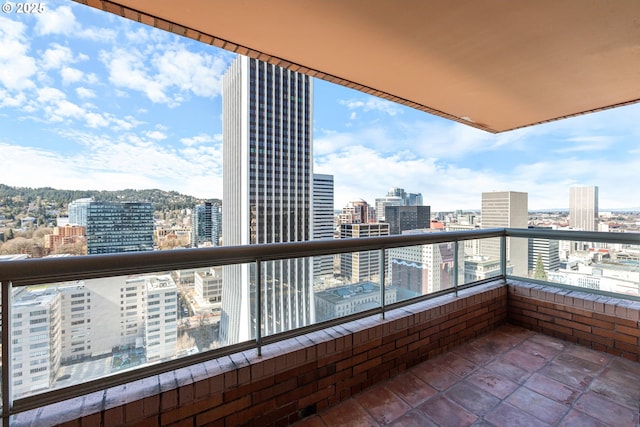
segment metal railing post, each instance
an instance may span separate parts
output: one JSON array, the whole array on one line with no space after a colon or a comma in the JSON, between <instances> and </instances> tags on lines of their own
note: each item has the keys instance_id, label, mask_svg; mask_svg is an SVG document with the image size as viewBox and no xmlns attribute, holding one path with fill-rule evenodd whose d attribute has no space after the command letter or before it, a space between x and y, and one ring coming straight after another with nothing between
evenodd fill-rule
<instances>
[{"instance_id":1,"label":"metal railing post","mask_svg":"<svg viewBox=\"0 0 640 427\"><path fill-rule=\"evenodd\" d=\"M455 291L455 296L458 297L458 288L459 282L458 278L459 270L459 264L458 266L459 258L458 254L459 248L459 242L456 238L456 240L454 240L454 270L453 268L454 280L453 280Z\"/></svg>"},{"instance_id":2,"label":"metal railing post","mask_svg":"<svg viewBox=\"0 0 640 427\"><path fill-rule=\"evenodd\" d=\"M11 383L10 368L10 351L9 343L11 315L11 282L0 282L1 290L1 296L2 312L1 316L2 322L1 342L2 346L2 356L1 354L2 366L1 370L2 376L2 384L1 388L2 396L2 425L9 426L9 416L11 407L10 388Z\"/></svg>"},{"instance_id":3,"label":"metal railing post","mask_svg":"<svg viewBox=\"0 0 640 427\"><path fill-rule=\"evenodd\" d=\"M505 232L504 231L502 235L500 238L500 253L501 271L501 275L504 283L506 283L507 267L507 256L506 254L507 250L506 246L506 241L507 237Z\"/></svg>"},{"instance_id":4,"label":"metal railing post","mask_svg":"<svg viewBox=\"0 0 640 427\"><path fill-rule=\"evenodd\" d=\"M379 268L380 290L381 306L381 310L382 319L385 320L385 262L386 250L383 248L378 252L380 253Z\"/></svg>"},{"instance_id":5,"label":"metal railing post","mask_svg":"<svg viewBox=\"0 0 640 427\"><path fill-rule=\"evenodd\" d=\"M262 262L260 258L257 258L255 262L256 262L256 306L255 310L256 314L256 339L257 355L261 357L262 335L262 282L261 278L262 274Z\"/></svg>"}]
</instances>

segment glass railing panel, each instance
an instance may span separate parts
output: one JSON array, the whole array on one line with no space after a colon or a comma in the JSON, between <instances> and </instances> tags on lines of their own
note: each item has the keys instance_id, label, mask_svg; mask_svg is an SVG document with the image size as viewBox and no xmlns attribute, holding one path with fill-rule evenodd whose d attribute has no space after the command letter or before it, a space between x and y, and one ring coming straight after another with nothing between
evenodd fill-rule
<instances>
[{"instance_id":1,"label":"glass railing panel","mask_svg":"<svg viewBox=\"0 0 640 427\"><path fill-rule=\"evenodd\" d=\"M241 341L239 334L227 337L220 334L223 315L222 298L222 266L199 269L91 279L12 288L12 316L10 328L10 374L12 398L16 399L181 358L226 345L228 339L233 343ZM251 328L248 313L242 313L247 321L247 331ZM236 323L230 330L238 331Z\"/></svg>"},{"instance_id":2,"label":"glass railing panel","mask_svg":"<svg viewBox=\"0 0 640 427\"><path fill-rule=\"evenodd\" d=\"M211 304L211 324L203 329L205 336L203 344L206 348L214 348L241 343L255 339L256 321L255 307L256 281L256 263L243 263L212 268L220 279L220 294L209 294L208 300Z\"/></svg>"},{"instance_id":3,"label":"glass railing panel","mask_svg":"<svg viewBox=\"0 0 640 427\"><path fill-rule=\"evenodd\" d=\"M620 294L622 296L640 296L640 245L623 244L581 241L572 241L536 238L517 238L527 243L527 270L525 274L513 274L522 277L586 289Z\"/></svg>"},{"instance_id":4,"label":"glass railing panel","mask_svg":"<svg viewBox=\"0 0 640 427\"><path fill-rule=\"evenodd\" d=\"M488 239L475 239L460 241L459 245L462 249L459 258L459 268L462 273L462 277L458 284L467 284L492 278L499 277L502 273L500 255L500 238L490 238Z\"/></svg>"},{"instance_id":5,"label":"glass railing panel","mask_svg":"<svg viewBox=\"0 0 640 427\"><path fill-rule=\"evenodd\" d=\"M387 249L388 281L389 289L387 293L391 291L395 292L397 301L403 301L440 291L453 288L455 284L454 278L455 244L450 242L436 244L407 246L398 248ZM458 245L458 257L459 267L462 256L464 248ZM458 269L459 284L463 277L464 271Z\"/></svg>"},{"instance_id":6,"label":"glass railing panel","mask_svg":"<svg viewBox=\"0 0 640 427\"><path fill-rule=\"evenodd\" d=\"M261 262L261 318L261 336L268 336L362 312L374 308L380 308L380 262L381 252L376 250L315 257L307 257L265 262ZM255 300L255 294L251 297Z\"/></svg>"}]
</instances>

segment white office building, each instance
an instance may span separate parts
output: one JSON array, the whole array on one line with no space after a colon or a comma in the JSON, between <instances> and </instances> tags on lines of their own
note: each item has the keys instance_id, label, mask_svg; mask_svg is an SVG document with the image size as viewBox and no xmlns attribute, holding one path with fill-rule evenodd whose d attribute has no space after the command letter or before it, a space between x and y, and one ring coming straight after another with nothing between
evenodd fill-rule
<instances>
[{"instance_id":1,"label":"white office building","mask_svg":"<svg viewBox=\"0 0 640 427\"><path fill-rule=\"evenodd\" d=\"M569 224L574 229L585 231L597 231L598 211L598 186L576 186L570 188L570 213Z\"/></svg>"},{"instance_id":2,"label":"white office building","mask_svg":"<svg viewBox=\"0 0 640 427\"><path fill-rule=\"evenodd\" d=\"M528 193L511 191L482 192L481 219L482 229L501 228L528 228ZM528 240L524 238L507 238L506 247L507 262L513 266L513 274L524 277L528 275ZM487 256L492 259L500 259L500 240L496 238L482 240L482 255Z\"/></svg>"},{"instance_id":3,"label":"white office building","mask_svg":"<svg viewBox=\"0 0 640 427\"><path fill-rule=\"evenodd\" d=\"M56 373L60 365L61 360L60 295L53 289L42 289L35 291L22 287L14 289L13 296L13 304L11 310L11 359L10 374L12 396L18 397L47 389L54 383Z\"/></svg>"},{"instance_id":4,"label":"white office building","mask_svg":"<svg viewBox=\"0 0 640 427\"><path fill-rule=\"evenodd\" d=\"M146 296L146 314L144 320L144 336L146 356L148 361L165 360L175 356L177 347L177 288L170 275L160 275L158 276L145 276Z\"/></svg>"}]
</instances>

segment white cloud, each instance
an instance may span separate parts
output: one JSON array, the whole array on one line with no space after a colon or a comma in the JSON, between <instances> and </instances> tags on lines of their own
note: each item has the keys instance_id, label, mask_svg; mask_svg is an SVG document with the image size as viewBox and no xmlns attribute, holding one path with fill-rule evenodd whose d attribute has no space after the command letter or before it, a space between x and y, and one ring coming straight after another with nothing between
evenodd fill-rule
<instances>
[{"instance_id":1,"label":"white cloud","mask_svg":"<svg viewBox=\"0 0 640 427\"><path fill-rule=\"evenodd\" d=\"M206 134L201 134L193 137L184 138L180 139L180 142L189 147L206 143L214 142L217 137ZM220 134L220 141L222 136Z\"/></svg>"},{"instance_id":2,"label":"white cloud","mask_svg":"<svg viewBox=\"0 0 640 427\"><path fill-rule=\"evenodd\" d=\"M81 80L83 76L83 72L75 68L68 67L64 67L61 71L61 76L64 84L76 83Z\"/></svg>"},{"instance_id":3,"label":"white cloud","mask_svg":"<svg viewBox=\"0 0 640 427\"><path fill-rule=\"evenodd\" d=\"M36 73L36 63L34 59L27 54L30 46L25 33L26 28L23 23L11 20L7 18L0 16L0 85L12 91L34 88L35 86L31 79Z\"/></svg>"},{"instance_id":4,"label":"white cloud","mask_svg":"<svg viewBox=\"0 0 640 427\"><path fill-rule=\"evenodd\" d=\"M554 150L555 153L571 153L580 152L597 151L608 150L614 141L613 138L606 136L584 136L580 137L574 137L566 139L566 142L570 145L565 147L559 148Z\"/></svg>"},{"instance_id":5,"label":"white cloud","mask_svg":"<svg viewBox=\"0 0 640 427\"><path fill-rule=\"evenodd\" d=\"M40 66L46 70L53 69L58 69L67 64L73 62L73 54L70 48L57 44L53 44L51 48L47 49L42 55Z\"/></svg>"},{"instance_id":6,"label":"white cloud","mask_svg":"<svg viewBox=\"0 0 640 427\"><path fill-rule=\"evenodd\" d=\"M103 116L99 114L95 113L88 112L83 114L86 121L88 127L94 128L101 127L105 127L109 125L109 121Z\"/></svg>"},{"instance_id":7,"label":"white cloud","mask_svg":"<svg viewBox=\"0 0 640 427\"><path fill-rule=\"evenodd\" d=\"M227 65L223 59L206 54L190 52L182 45L175 45L173 49L168 50L153 59L152 62L157 68L159 77L166 87L175 86L184 93L189 91L198 96L211 98L221 94L221 79Z\"/></svg>"},{"instance_id":8,"label":"white cloud","mask_svg":"<svg viewBox=\"0 0 640 427\"><path fill-rule=\"evenodd\" d=\"M115 48L108 52L103 50L100 54L100 58L108 69L110 82L117 87L142 92L154 103L161 103L174 107L183 103L189 94L202 97L211 98L219 95L221 91L221 79L227 65L223 58L202 53L195 53L188 50L180 42L170 45L163 45L151 52L143 52L134 48L125 49Z\"/></svg>"},{"instance_id":9,"label":"white cloud","mask_svg":"<svg viewBox=\"0 0 640 427\"><path fill-rule=\"evenodd\" d=\"M135 49L128 49L116 48L110 52L102 51L100 57L107 67L109 72L109 79L111 83L119 87L123 87L127 89L141 91L154 103L170 103L171 99L165 94L163 84L146 74L145 59L139 51Z\"/></svg>"},{"instance_id":10,"label":"white cloud","mask_svg":"<svg viewBox=\"0 0 640 427\"><path fill-rule=\"evenodd\" d=\"M92 27L84 29L76 19L71 7L66 5L55 8L48 8L45 13L35 14L37 20L36 33L42 36L59 34L79 37L97 41L111 41L115 39L116 35L115 31L109 29Z\"/></svg>"},{"instance_id":11,"label":"white cloud","mask_svg":"<svg viewBox=\"0 0 640 427\"><path fill-rule=\"evenodd\" d=\"M5 107L19 107L25 104L26 100L26 96L24 93L20 92L13 96L9 94L9 92L5 90L0 88L0 108Z\"/></svg>"},{"instance_id":12,"label":"white cloud","mask_svg":"<svg viewBox=\"0 0 640 427\"><path fill-rule=\"evenodd\" d=\"M76 92L79 97L83 99L95 98L96 96L95 92L93 90L85 88L86 87L78 87L77 89L76 87Z\"/></svg>"},{"instance_id":13,"label":"white cloud","mask_svg":"<svg viewBox=\"0 0 640 427\"><path fill-rule=\"evenodd\" d=\"M166 134L157 130L153 130L155 131L148 131L144 133L147 137L157 141L163 140L167 138Z\"/></svg>"},{"instance_id":14,"label":"white cloud","mask_svg":"<svg viewBox=\"0 0 640 427\"><path fill-rule=\"evenodd\" d=\"M391 116L395 116L401 113L402 107L398 104L373 96L366 96L366 98L345 100L340 100L338 104L345 105L349 110L360 109L366 112L371 111L378 111L383 112ZM352 116L354 118L353 113Z\"/></svg>"},{"instance_id":15,"label":"white cloud","mask_svg":"<svg viewBox=\"0 0 640 427\"><path fill-rule=\"evenodd\" d=\"M37 100L41 103L45 103L62 100L66 98L66 96L63 92L56 88L47 87L37 90L38 95Z\"/></svg>"},{"instance_id":16,"label":"white cloud","mask_svg":"<svg viewBox=\"0 0 640 427\"><path fill-rule=\"evenodd\" d=\"M74 32L78 25L70 6L61 6L56 9L52 8L48 8L45 14L36 14L39 23L36 26L36 30L39 35L64 34L69 34Z\"/></svg>"},{"instance_id":17,"label":"white cloud","mask_svg":"<svg viewBox=\"0 0 640 427\"><path fill-rule=\"evenodd\" d=\"M212 146L188 147L183 150L175 150L160 145L149 139L133 134L122 135L116 138L112 138L65 128L61 134L68 145L75 143L80 145L69 155L63 155L51 150L0 143L0 153L11 153L11 156L0 155L0 170L6 173L7 179L2 182L11 185L38 187L43 186L41 170L43 163L53 170L64 170L65 174L52 174L48 177L46 185L63 189L96 189L113 190L125 188L165 188L201 197L222 197L222 154L221 145ZM130 136L134 142L128 141Z\"/></svg>"}]
</instances>

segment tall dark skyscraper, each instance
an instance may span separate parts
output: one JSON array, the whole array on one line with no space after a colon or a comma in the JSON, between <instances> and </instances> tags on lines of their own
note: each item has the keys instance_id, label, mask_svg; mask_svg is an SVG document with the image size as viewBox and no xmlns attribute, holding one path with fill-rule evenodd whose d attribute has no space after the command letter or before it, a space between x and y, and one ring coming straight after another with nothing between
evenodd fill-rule
<instances>
[{"instance_id":1,"label":"tall dark skyscraper","mask_svg":"<svg viewBox=\"0 0 640 427\"><path fill-rule=\"evenodd\" d=\"M143 251L153 251L153 209L150 203L127 202L123 203L109 202L92 202L86 203L86 225L87 255L100 254Z\"/></svg>"},{"instance_id":2,"label":"tall dark skyscraper","mask_svg":"<svg viewBox=\"0 0 640 427\"><path fill-rule=\"evenodd\" d=\"M253 59L240 56L231 65L223 79L223 245L235 245L303 241L312 239L313 162L312 157L312 81L310 77ZM314 321L312 266L308 258L264 263L262 269L262 335L268 335L308 325ZM226 266L223 271L223 309L220 326L220 341L230 344L247 340L253 337L256 318L255 307L256 274L253 265Z\"/></svg>"},{"instance_id":3,"label":"tall dark skyscraper","mask_svg":"<svg viewBox=\"0 0 640 427\"><path fill-rule=\"evenodd\" d=\"M389 235L395 235L402 234L403 231L411 230L424 229L430 228L430 206L385 206L385 215L386 221L389 225Z\"/></svg>"},{"instance_id":4,"label":"tall dark skyscraper","mask_svg":"<svg viewBox=\"0 0 640 427\"><path fill-rule=\"evenodd\" d=\"M333 239L334 229L334 179L333 175L319 174L313 174L313 240L329 239ZM333 255L314 256L314 281L320 281L324 279L333 277L334 269Z\"/></svg>"},{"instance_id":5,"label":"tall dark skyscraper","mask_svg":"<svg viewBox=\"0 0 640 427\"><path fill-rule=\"evenodd\" d=\"M192 212L192 224L191 243L192 247L197 247L201 245L206 245L219 246L221 227L221 207L217 204L210 202L206 202L195 206Z\"/></svg>"}]
</instances>

